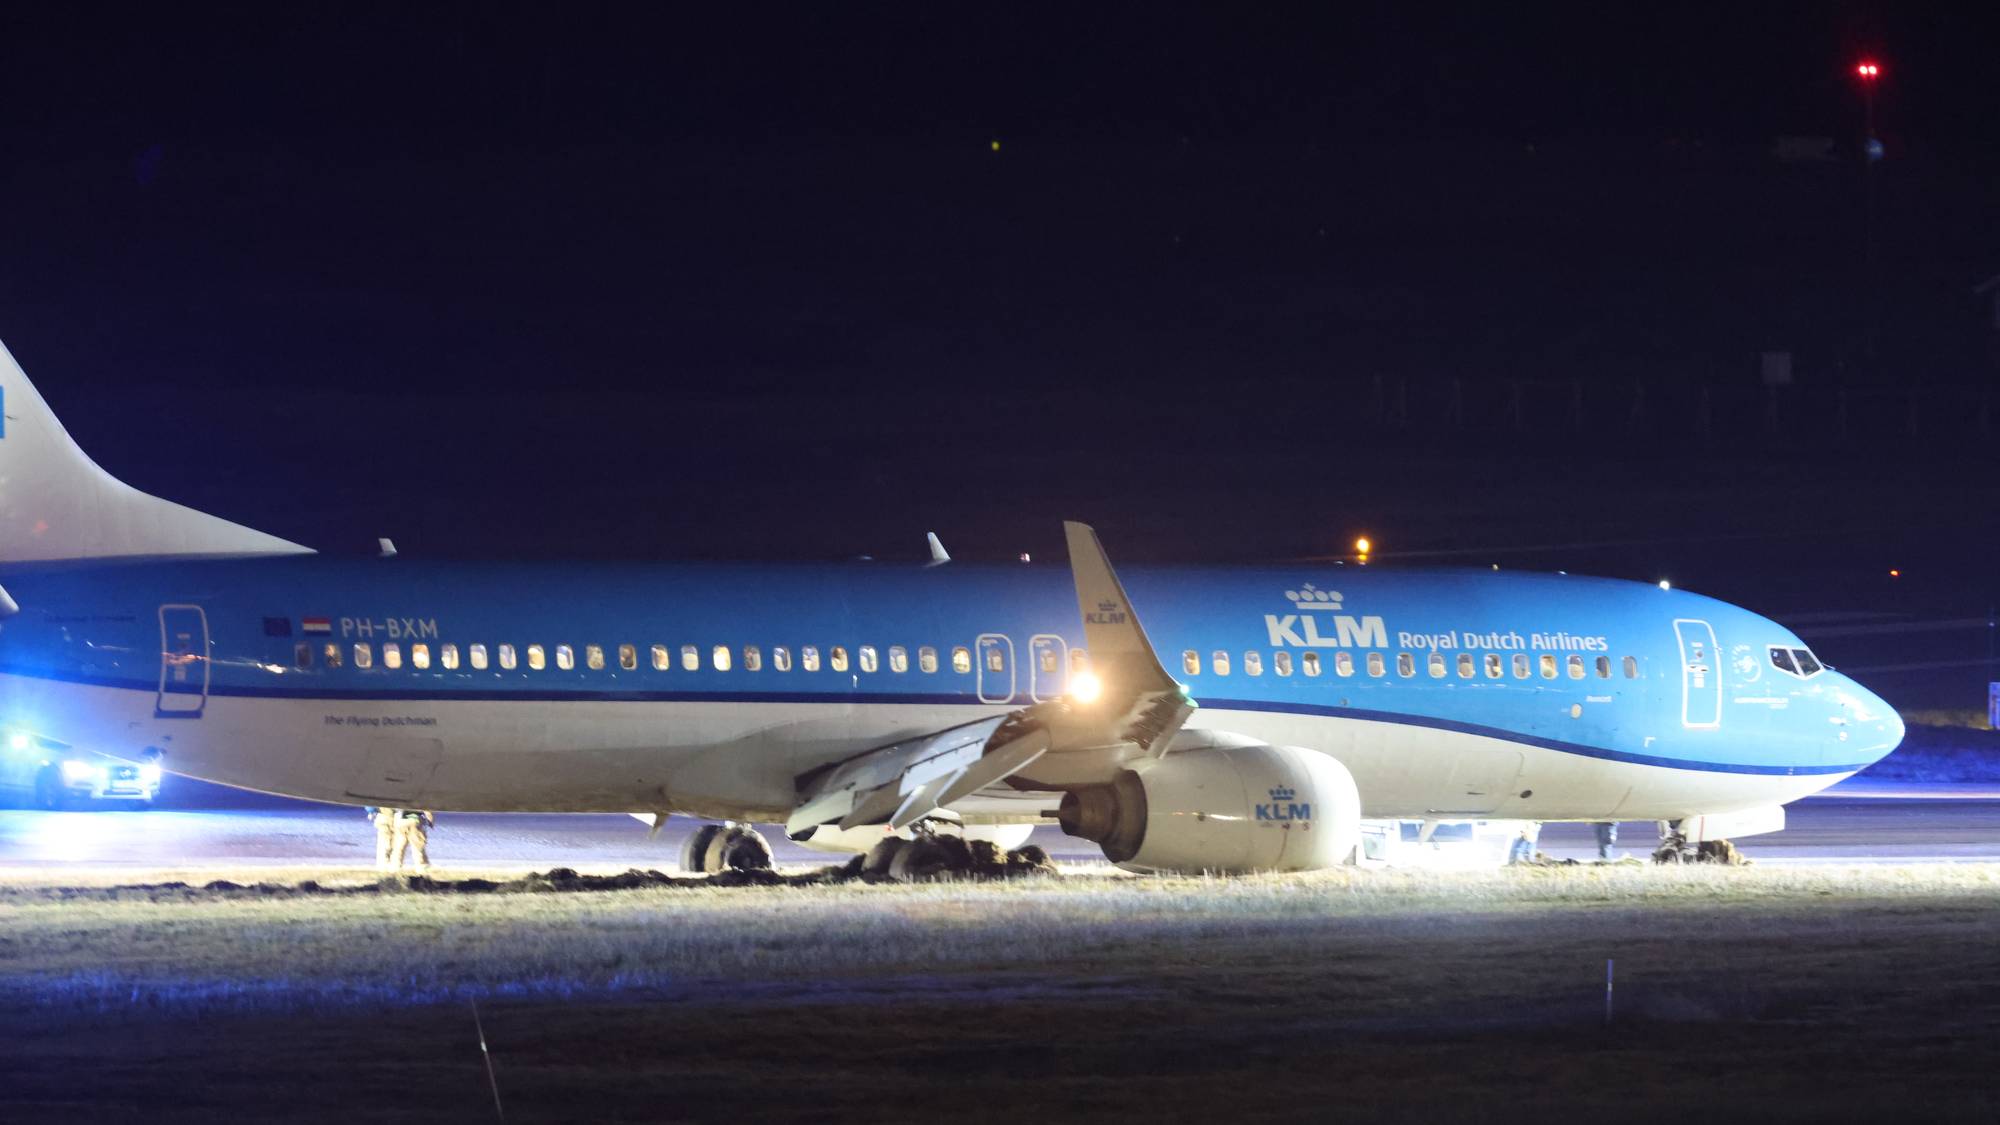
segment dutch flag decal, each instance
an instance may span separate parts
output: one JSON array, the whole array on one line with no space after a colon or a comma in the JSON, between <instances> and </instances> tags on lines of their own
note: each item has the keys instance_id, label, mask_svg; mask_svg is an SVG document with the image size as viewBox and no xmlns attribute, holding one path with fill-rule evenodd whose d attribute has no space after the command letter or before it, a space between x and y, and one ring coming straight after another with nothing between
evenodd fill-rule
<instances>
[{"instance_id":1,"label":"dutch flag decal","mask_svg":"<svg viewBox=\"0 0 2000 1125\"><path fill-rule=\"evenodd\" d=\"M301 619L302 631L307 634L331 634L331 620L326 617L306 617Z\"/></svg>"}]
</instances>

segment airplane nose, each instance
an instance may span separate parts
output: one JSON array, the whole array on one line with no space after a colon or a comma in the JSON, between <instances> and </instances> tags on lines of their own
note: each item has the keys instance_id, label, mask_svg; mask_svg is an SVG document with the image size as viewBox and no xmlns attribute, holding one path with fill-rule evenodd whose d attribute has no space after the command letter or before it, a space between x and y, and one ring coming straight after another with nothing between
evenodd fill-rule
<instances>
[{"instance_id":1,"label":"airplane nose","mask_svg":"<svg viewBox=\"0 0 2000 1125\"><path fill-rule=\"evenodd\" d=\"M1844 692L1851 728L1859 745L1854 747L1855 751L1871 755L1870 761L1879 760L1894 751L1905 737L1905 724L1895 710L1877 695L1850 679Z\"/></svg>"}]
</instances>

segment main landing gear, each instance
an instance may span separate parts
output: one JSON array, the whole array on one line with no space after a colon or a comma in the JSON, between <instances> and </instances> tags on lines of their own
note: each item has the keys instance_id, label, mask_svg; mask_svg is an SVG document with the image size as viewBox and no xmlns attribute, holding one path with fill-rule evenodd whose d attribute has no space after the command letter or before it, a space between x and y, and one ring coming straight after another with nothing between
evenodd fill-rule
<instances>
[{"instance_id":1,"label":"main landing gear","mask_svg":"<svg viewBox=\"0 0 2000 1125\"><path fill-rule=\"evenodd\" d=\"M773 867L772 848L762 835L748 825L726 822L721 824L707 824L695 829L684 841L680 858L681 870L688 874L712 874L728 871L764 871Z\"/></svg>"},{"instance_id":2,"label":"main landing gear","mask_svg":"<svg viewBox=\"0 0 2000 1125\"><path fill-rule=\"evenodd\" d=\"M970 878L986 878L1051 869L1049 857L1040 846L1030 845L1005 851L991 842L921 829L911 840L888 836L874 845L864 858L860 873L864 878L902 882L923 882Z\"/></svg>"}]
</instances>

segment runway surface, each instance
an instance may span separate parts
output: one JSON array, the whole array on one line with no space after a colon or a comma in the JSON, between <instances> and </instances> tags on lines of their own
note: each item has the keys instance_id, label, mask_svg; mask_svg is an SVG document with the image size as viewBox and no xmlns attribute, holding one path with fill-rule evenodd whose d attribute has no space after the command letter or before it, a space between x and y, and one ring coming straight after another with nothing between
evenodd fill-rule
<instances>
[{"instance_id":1,"label":"runway surface","mask_svg":"<svg viewBox=\"0 0 2000 1125\"><path fill-rule=\"evenodd\" d=\"M96 867L225 869L308 866L367 866L373 862L374 832L360 810L188 789L178 796L182 805L230 803L246 806L159 808L143 812L99 811L76 812L0 811L0 868ZM1786 831L1743 841L1743 850L1759 863L2000 862L2000 788L1987 786L1908 787L1875 785L1836 789L1789 806ZM675 868L683 836L700 822L676 819L650 840L645 825L627 815L443 814L432 836L432 859L442 867ZM1541 849L1555 858L1587 859L1595 856L1590 827L1552 823L1542 832ZM1037 829L1034 839L1060 863L1102 863L1096 846L1048 828ZM779 865L835 864L846 857L799 847L767 827ZM1642 858L1654 845L1654 825L1644 822L1621 825L1620 848Z\"/></svg>"}]
</instances>

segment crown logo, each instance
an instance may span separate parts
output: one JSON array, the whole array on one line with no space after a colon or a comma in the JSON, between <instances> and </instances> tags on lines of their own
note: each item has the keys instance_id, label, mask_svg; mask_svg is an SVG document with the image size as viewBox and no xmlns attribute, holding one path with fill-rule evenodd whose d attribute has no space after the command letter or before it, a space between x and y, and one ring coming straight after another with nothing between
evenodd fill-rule
<instances>
[{"instance_id":1,"label":"crown logo","mask_svg":"<svg viewBox=\"0 0 2000 1125\"><path fill-rule=\"evenodd\" d=\"M1337 591L1320 590L1310 583L1297 590L1287 590L1284 595L1300 609L1342 609L1342 594Z\"/></svg>"},{"instance_id":2,"label":"crown logo","mask_svg":"<svg viewBox=\"0 0 2000 1125\"><path fill-rule=\"evenodd\" d=\"M1119 608L1119 603L1114 600L1104 599L1098 603L1098 611L1105 613L1110 613L1117 612Z\"/></svg>"},{"instance_id":3,"label":"crown logo","mask_svg":"<svg viewBox=\"0 0 2000 1125\"><path fill-rule=\"evenodd\" d=\"M1289 802L1295 799L1297 793L1291 786L1281 785L1272 788L1268 791L1270 799L1275 802L1280 801Z\"/></svg>"}]
</instances>

